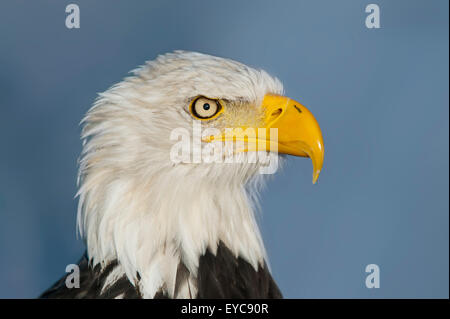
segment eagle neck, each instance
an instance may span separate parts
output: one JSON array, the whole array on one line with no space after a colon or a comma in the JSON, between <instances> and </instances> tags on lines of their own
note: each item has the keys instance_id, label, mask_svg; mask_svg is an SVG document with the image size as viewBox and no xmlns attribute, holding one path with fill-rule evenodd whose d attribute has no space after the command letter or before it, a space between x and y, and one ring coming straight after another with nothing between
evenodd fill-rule
<instances>
[{"instance_id":1,"label":"eagle neck","mask_svg":"<svg viewBox=\"0 0 450 319\"><path fill-rule=\"evenodd\" d=\"M105 266L115 260L133 284L138 285L144 296L152 297L161 289L174 298L177 271L180 263L189 271L189 291L181 288L179 297L185 297L194 293L199 260L208 251L216 255L218 246L221 241L236 258L240 257L257 269L266 261L266 254L258 226L255 219L255 196L256 190L254 186L244 187L242 181L227 179L223 181L188 172L181 179L172 169L172 174L154 174L147 179L145 175L132 178L118 178L96 189L98 194L88 193L84 195L85 233L89 256L93 263ZM103 193L97 191L102 189Z\"/></svg>"}]
</instances>

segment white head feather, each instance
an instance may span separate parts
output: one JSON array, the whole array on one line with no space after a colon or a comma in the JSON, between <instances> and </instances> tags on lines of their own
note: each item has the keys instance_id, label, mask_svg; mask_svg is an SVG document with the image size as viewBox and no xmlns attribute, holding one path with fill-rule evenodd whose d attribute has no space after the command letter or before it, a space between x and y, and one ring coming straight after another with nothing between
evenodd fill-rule
<instances>
[{"instance_id":1,"label":"white head feather","mask_svg":"<svg viewBox=\"0 0 450 319\"><path fill-rule=\"evenodd\" d=\"M257 269L267 258L254 214L255 198L260 180L258 173L259 163L210 163L174 164L168 157L174 142L169 139L172 129L183 128L192 131L193 118L188 111L190 99L199 95L235 101L245 101L237 113L248 114L257 109L266 93L283 94L282 83L266 73L230 60L192 52L177 51L160 57L131 72L134 74L101 94L82 122L84 126L82 134L83 148L80 163L78 224L80 233L86 238L89 259L103 267L116 258L119 262L121 269L146 297L152 297L162 287L171 297L188 297L187 289L174 296L175 275L180 260L190 272L190 291L194 290L199 258L208 249L215 253L220 240L237 256L241 256Z\"/></svg>"}]
</instances>

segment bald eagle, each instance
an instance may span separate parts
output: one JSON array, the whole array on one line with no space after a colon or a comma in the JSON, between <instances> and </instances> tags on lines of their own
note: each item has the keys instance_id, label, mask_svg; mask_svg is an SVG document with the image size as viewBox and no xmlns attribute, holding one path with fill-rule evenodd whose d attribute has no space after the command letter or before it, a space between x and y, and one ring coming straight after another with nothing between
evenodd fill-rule
<instances>
[{"instance_id":1,"label":"bald eagle","mask_svg":"<svg viewBox=\"0 0 450 319\"><path fill-rule=\"evenodd\" d=\"M312 158L314 183L322 167L324 151L321 131L313 115L301 104L284 96L281 82L267 73L228 59L193 52L175 51L158 57L133 71L131 75L101 94L82 121L83 150L80 158L78 184L78 228L86 243L87 251L79 262L80 288L68 288L65 276L42 294L42 298L281 298L282 294L271 276L265 250L255 217L258 191L266 174L261 174L260 167L287 154ZM211 145L230 143L232 147L208 161L192 159L196 149ZM171 157L174 147L173 131L180 130L192 134L181 149L189 153L181 160ZM194 143L195 123L211 130ZM257 135L248 134L248 128L255 128ZM244 148L235 147L238 141L244 141ZM266 155L265 161L253 155Z\"/></svg>"}]
</instances>

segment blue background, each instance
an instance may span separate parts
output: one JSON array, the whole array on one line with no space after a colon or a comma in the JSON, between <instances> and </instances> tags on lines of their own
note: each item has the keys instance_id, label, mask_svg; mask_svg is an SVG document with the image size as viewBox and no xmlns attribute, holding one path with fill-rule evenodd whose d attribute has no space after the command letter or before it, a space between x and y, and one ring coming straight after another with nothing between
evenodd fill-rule
<instances>
[{"instance_id":1,"label":"blue background","mask_svg":"<svg viewBox=\"0 0 450 319\"><path fill-rule=\"evenodd\" d=\"M99 93L122 79L128 71L159 54L177 49L192 50L230 58L264 69L284 81L286 94L312 109L323 130L326 151L324 168L316 186L311 184L311 161L300 158L290 158L285 169L274 178L262 195L261 227L275 278L287 298L315 298L448 297L449 184L448 1L375 1L381 7L381 29L367 29L365 7L369 1L76 1L81 11L81 29L65 28L65 7L70 1L9 1L0 3L0 297L35 297L63 274L67 264L76 262L84 250L83 243L75 236L77 159L81 149L79 122ZM368 290L365 286L365 265L377 263L381 270L381 288Z\"/></svg>"}]
</instances>

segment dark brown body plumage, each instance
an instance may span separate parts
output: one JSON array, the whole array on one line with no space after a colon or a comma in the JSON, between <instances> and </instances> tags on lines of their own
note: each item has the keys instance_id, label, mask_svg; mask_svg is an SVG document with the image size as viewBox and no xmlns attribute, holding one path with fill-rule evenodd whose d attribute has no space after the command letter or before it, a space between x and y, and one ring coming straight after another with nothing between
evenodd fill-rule
<instances>
[{"instance_id":1,"label":"dark brown body plumage","mask_svg":"<svg viewBox=\"0 0 450 319\"><path fill-rule=\"evenodd\" d=\"M197 295L191 297L200 299L207 298L282 298L282 295L266 266L260 267L257 272L250 264L240 257L236 258L224 244L220 242L216 256L208 250L200 259L197 280ZM118 264L117 261L111 263L101 271L100 266L91 267L85 254L78 263L80 270L80 288L67 288L65 283L67 275L62 278L40 296L40 298L113 298L120 296L124 298L140 298L141 295L136 287L132 285L125 275L119 279L101 293L102 288L108 276ZM178 267L176 289L179 287L179 283L186 279L190 272L181 263ZM155 298L168 298L162 291L155 295Z\"/></svg>"}]
</instances>

